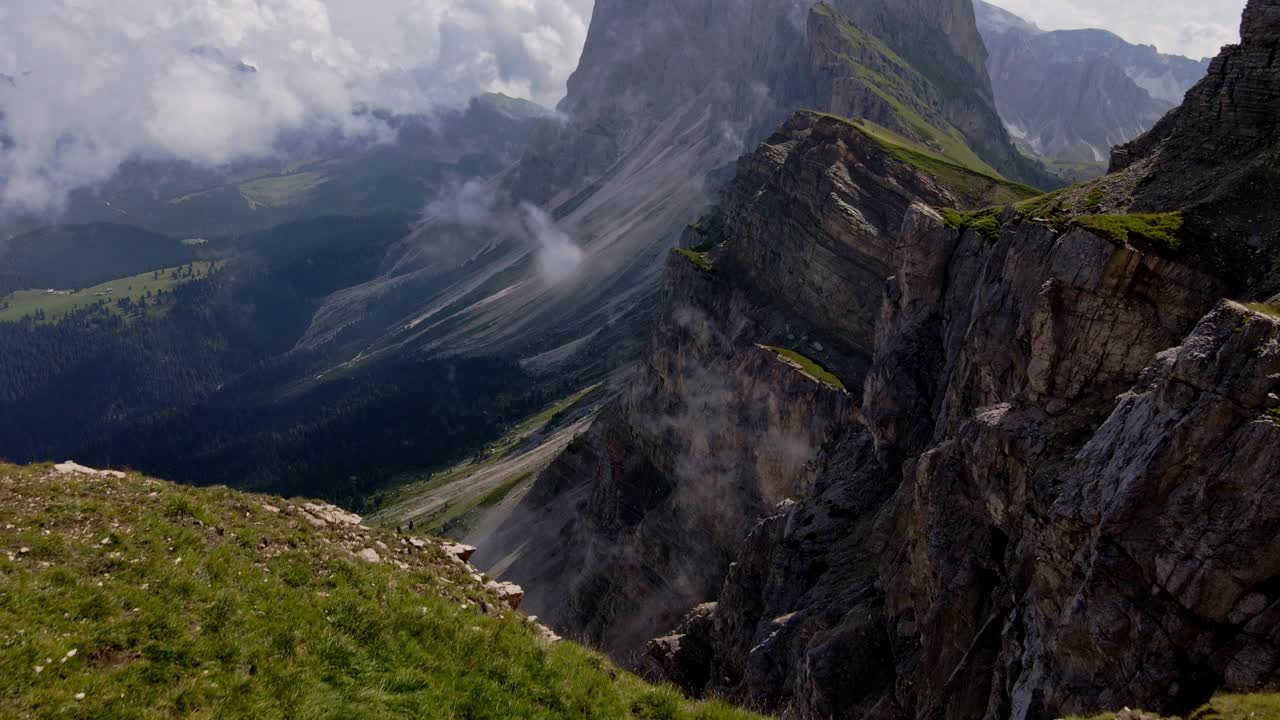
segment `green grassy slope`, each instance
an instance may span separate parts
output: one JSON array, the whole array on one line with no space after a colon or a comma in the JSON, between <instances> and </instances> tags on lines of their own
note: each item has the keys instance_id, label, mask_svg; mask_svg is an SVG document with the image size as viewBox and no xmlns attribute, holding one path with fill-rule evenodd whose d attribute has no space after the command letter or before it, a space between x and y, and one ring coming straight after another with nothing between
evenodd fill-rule
<instances>
[{"instance_id":1,"label":"green grassy slope","mask_svg":"<svg viewBox=\"0 0 1280 720\"><path fill-rule=\"evenodd\" d=\"M785 363L801 371L818 382L846 393L848 389L838 377L812 359L796 351L779 347L761 345L760 347L773 353Z\"/></svg>"},{"instance_id":2,"label":"green grassy slope","mask_svg":"<svg viewBox=\"0 0 1280 720\"><path fill-rule=\"evenodd\" d=\"M950 161L979 173L998 176L998 172L976 154L968 145L962 133L942 117L915 89L931 87L931 83L914 67L879 39L862 31L828 5L819 3L813 11L831 17L852 54L844 56L857 78L874 94L892 108L903 131L911 135L914 140L947 157Z\"/></svg>"},{"instance_id":3,"label":"green grassy slope","mask_svg":"<svg viewBox=\"0 0 1280 720\"><path fill-rule=\"evenodd\" d=\"M1026 185L1008 180L996 174L986 173L963 164L959 160L925 146L866 119L850 119L823 112L805 111L813 115L842 122L855 128L889 155L934 177L950 189L967 208L975 208L1020 202L1042 195L1041 191Z\"/></svg>"},{"instance_id":4,"label":"green grassy slope","mask_svg":"<svg viewBox=\"0 0 1280 720\"><path fill-rule=\"evenodd\" d=\"M434 542L413 544L391 533L319 518L297 502L218 489L194 489L133 475L122 477L58 473L49 466L0 466L0 716L7 718L254 718L635 718L744 719L752 716L721 705L693 703L618 670L602 656L567 642L551 643L522 614L509 610Z\"/></svg>"},{"instance_id":5,"label":"green grassy slope","mask_svg":"<svg viewBox=\"0 0 1280 720\"><path fill-rule=\"evenodd\" d=\"M22 290L0 298L0 322L15 321L43 310L45 322L55 322L70 312L102 302L111 312L122 313L116 303L124 297L137 304L149 296L169 291L180 284L206 278L217 265L216 261L197 261L184 266L163 269L108 281L79 291L61 291L67 294L51 294L46 290Z\"/></svg>"}]
</instances>

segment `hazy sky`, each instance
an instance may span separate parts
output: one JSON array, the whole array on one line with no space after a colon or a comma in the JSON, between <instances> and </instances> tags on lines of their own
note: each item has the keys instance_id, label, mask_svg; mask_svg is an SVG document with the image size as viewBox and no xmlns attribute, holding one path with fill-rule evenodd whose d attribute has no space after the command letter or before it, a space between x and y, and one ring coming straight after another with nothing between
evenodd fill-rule
<instances>
[{"instance_id":1,"label":"hazy sky","mask_svg":"<svg viewBox=\"0 0 1280 720\"><path fill-rule=\"evenodd\" d=\"M303 127L330 127L352 134L379 133L366 115L354 113L352 108L371 105L399 112L428 112L436 106L458 106L478 92L498 90L553 106L563 94L585 39L595 0L0 0L0 210L56 208L70 189L103 181L128 157L180 158L211 165L269 152L281 131ZM1244 0L996 0L1044 27L1097 26L1113 29L1131 40L1154 43L1165 50L1206 56L1234 38Z\"/></svg>"},{"instance_id":2,"label":"hazy sky","mask_svg":"<svg viewBox=\"0 0 1280 720\"><path fill-rule=\"evenodd\" d=\"M0 210L55 207L72 187L103 181L128 157L177 157L211 165L268 152L280 131L302 127L332 127L354 134L377 133L367 118L351 111L362 104L403 112L429 112L433 107L459 105L482 91L500 91L552 105L564 94L566 76L577 66L594 0L0 0Z\"/></svg>"},{"instance_id":3,"label":"hazy sky","mask_svg":"<svg viewBox=\"0 0 1280 720\"><path fill-rule=\"evenodd\" d=\"M1045 29L1103 28L1115 32L1131 42L1154 45L1163 52L1190 56L1195 58L1215 56L1222 45L1237 42L1240 19L1246 0L988 0L1033 22Z\"/></svg>"}]
</instances>

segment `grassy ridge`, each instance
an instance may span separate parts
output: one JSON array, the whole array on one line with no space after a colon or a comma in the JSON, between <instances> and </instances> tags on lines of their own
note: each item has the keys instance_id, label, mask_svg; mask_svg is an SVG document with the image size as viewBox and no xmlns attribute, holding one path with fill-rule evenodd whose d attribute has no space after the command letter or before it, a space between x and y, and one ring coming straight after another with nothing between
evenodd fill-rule
<instances>
[{"instance_id":1,"label":"grassy ridge","mask_svg":"<svg viewBox=\"0 0 1280 720\"><path fill-rule=\"evenodd\" d=\"M778 347L761 345L761 347L772 352L786 363L798 369L823 384L843 392L848 392L845 384L836 376L817 362L794 350Z\"/></svg>"},{"instance_id":2,"label":"grassy ridge","mask_svg":"<svg viewBox=\"0 0 1280 720\"><path fill-rule=\"evenodd\" d=\"M65 294L50 294L45 290L29 290L19 291L0 299L0 322L16 321L39 312L45 313L44 321L54 322L71 312L103 302L109 311L121 314L116 303L124 297L135 303L141 302L147 295L170 291L175 286L207 277L218 263L211 261L198 261L182 267L167 268L110 281L88 288Z\"/></svg>"},{"instance_id":3,"label":"grassy ridge","mask_svg":"<svg viewBox=\"0 0 1280 720\"><path fill-rule=\"evenodd\" d=\"M294 502L218 489L197 490L131 475L125 478L54 473L48 466L0 466L0 716L7 718L89 718L111 720L181 717L268 720L279 718L610 718L727 720L752 716L721 705L693 703L620 671L602 656L569 643L549 644L522 615L508 610L434 543L420 549L390 533L337 523L319 523ZM357 557L366 550L380 555L378 563Z\"/></svg>"},{"instance_id":4,"label":"grassy ridge","mask_svg":"<svg viewBox=\"0 0 1280 720\"><path fill-rule=\"evenodd\" d=\"M1176 252L1182 249L1184 238L1183 231L1185 222L1182 212L1169 212L1156 214L1080 215L1072 220L1074 224L1122 244L1137 240L1143 241Z\"/></svg>"},{"instance_id":5,"label":"grassy ridge","mask_svg":"<svg viewBox=\"0 0 1280 720\"><path fill-rule=\"evenodd\" d=\"M805 112L813 116L837 121L855 128L887 154L936 178L951 190L966 207L971 208L1018 203L1042 195L1041 191L1026 185L1008 180L998 175L985 173L966 166L957 160L902 136L873 122L863 119L850 119L828 113L809 110Z\"/></svg>"},{"instance_id":6,"label":"grassy ridge","mask_svg":"<svg viewBox=\"0 0 1280 720\"><path fill-rule=\"evenodd\" d=\"M968 145L962 132L938 116L931 122L923 113L936 114L912 88L932 87L932 83L915 68L880 39L866 33L825 4L818 4L814 11L832 18L849 49L857 53L861 60L845 55L845 60L868 89L890 107L905 130L909 131L917 141L936 150L956 164L982 174L998 176L997 171L979 157Z\"/></svg>"}]
</instances>

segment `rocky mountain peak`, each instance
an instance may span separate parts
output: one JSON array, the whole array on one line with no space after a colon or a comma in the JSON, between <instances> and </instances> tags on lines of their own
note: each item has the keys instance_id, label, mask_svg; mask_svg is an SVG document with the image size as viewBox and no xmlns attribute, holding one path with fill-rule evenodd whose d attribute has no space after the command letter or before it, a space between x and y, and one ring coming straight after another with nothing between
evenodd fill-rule
<instances>
[{"instance_id":1,"label":"rocky mountain peak","mask_svg":"<svg viewBox=\"0 0 1280 720\"><path fill-rule=\"evenodd\" d=\"M1243 14L1240 44L1227 46L1211 64L1207 76L1187 93L1183 106L1165 116L1149 133L1113 150L1111 165L1117 183L1131 188L1133 210L1143 212L1184 211L1201 240L1201 245L1241 258L1230 271L1240 276L1240 287L1265 298L1280 289L1280 220L1270 203L1257 203L1257 197L1275 197L1280 188L1280 2L1274 0L1250 0Z\"/></svg>"},{"instance_id":2,"label":"rocky mountain peak","mask_svg":"<svg viewBox=\"0 0 1280 720\"><path fill-rule=\"evenodd\" d=\"M1238 157L1276 140L1276 131L1280 121L1280 65L1277 61L1277 49L1280 45L1280 3L1275 0L1250 0L1243 15L1240 44L1229 46L1212 62L1207 77L1189 91L1183 106L1164 119L1150 133L1114 151L1111 170L1120 170L1161 150L1162 154L1199 158L1205 164L1216 164L1223 157Z\"/></svg>"},{"instance_id":3,"label":"rocky mountain peak","mask_svg":"<svg viewBox=\"0 0 1280 720\"><path fill-rule=\"evenodd\" d=\"M644 360L626 390L535 482L503 526L488 538L488 562L543 597L556 590L565 600L545 610L553 625L634 659L645 636L654 667L690 693L712 695L792 717L1023 720L1090 714L1123 705L1186 717L1219 690L1243 691L1280 684L1280 557L1275 472L1280 452L1280 308L1222 299L1237 294L1221 267L1201 262L1202 250L1241 242L1267 260L1276 245L1274 136L1261 131L1274 98L1275 54L1268 33L1276 2L1252 2L1244 42L1215 61L1210 77L1143 144L1126 169L1088 185L1029 198L1037 192L954 163L928 143L933 132L801 112L738 164L718 208L684 234L681 251L669 257L662 300ZM814 66L842 70L823 42L846 36L852 49L844 75L830 74L818 87L832 102L874 114L876 101L918 81L940 91L933 70L854 18L810 19ZM903 108L925 126L935 114L954 124L943 97L917 93ZM914 71L893 73L894 82L866 81L900 61Z\"/></svg>"},{"instance_id":4,"label":"rocky mountain peak","mask_svg":"<svg viewBox=\"0 0 1280 720\"><path fill-rule=\"evenodd\" d=\"M586 357L626 355L641 335L659 283L663 259L683 227L705 210L734 160L766 138L793 109L810 108L874 120L968 166L1043 188L1054 180L1014 149L996 111L970 0L670 0L643 3L603 0L596 5L582 57L556 118L543 121L531 135L526 154L485 193L491 218L462 227L444 212L425 223L392 254L384 276L335 296L320 312L304 344L310 348L340 337L353 356L415 350L564 357L567 365ZM525 204L539 207L582 255L576 270L552 283L538 277L543 241L520 229L528 212ZM824 25L813 20L824 13L841 21ZM812 33L844 27L851 32Z\"/></svg>"},{"instance_id":5,"label":"rocky mountain peak","mask_svg":"<svg viewBox=\"0 0 1280 720\"><path fill-rule=\"evenodd\" d=\"M1269 44L1273 46L1280 44L1280 3L1275 0L1251 0L1244 11L1241 30L1242 44Z\"/></svg>"}]
</instances>

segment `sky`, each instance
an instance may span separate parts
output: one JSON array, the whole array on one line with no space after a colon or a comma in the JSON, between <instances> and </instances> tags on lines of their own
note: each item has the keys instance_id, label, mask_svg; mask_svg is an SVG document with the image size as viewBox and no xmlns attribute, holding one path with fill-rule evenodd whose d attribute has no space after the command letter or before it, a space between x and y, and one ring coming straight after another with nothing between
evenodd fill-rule
<instances>
[{"instance_id":1,"label":"sky","mask_svg":"<svg viewBox=\"0 0 1280 720\"><path fill-rule=\"evenodd\" d=\"M564 95L566 79L578 62L595 0L0 0L0 216L10 211L55 212L72 189L105 181L127 158L178 158L209 166L269 153L281 132L302 127L332 129L357 137L388 133L370 115L353 109L372 106L402 113L428 113L439 107L457 107L479 92L503 92L553 106ZM1134 41L1157 44L1162 50L1197 55L1214 55L1219 44L1234 41L1242 0L996 0L999 4L1046 27L1105 26Z\"/></svg>"},{"instance_id":2,"label":"sky","mask_svg":"<svg viewBox=\"0 0 1280 720\"><path fill-rule=\"evenodd\" d=\"M268 153L281 131L304 127L329 127L351 135L373 135L387 130L356 108L372 106L403 113L428 113L438 107L457 107L481 91L503 92L553 106L564 95L566 78L578 63L594 0L0 0L0 210L43 211L61 203L70 189L103 181L127 158L179 158L210 166Z\"/></svg>"},{"instance_id":3,"label":"sky","mask_svg":"<svg viewBox=\"0 0 1280 720\"><path fill-rule=\"evenodd\" d=\"M1195 58L1216 56L1222 45L1238 42L1240 17L1247 0L988 0L1035 23L1045 30L1099 28L1110 30L1131 42L1156 46L1162 52L1189 56Z\"/></svg>"}]
</instances>

